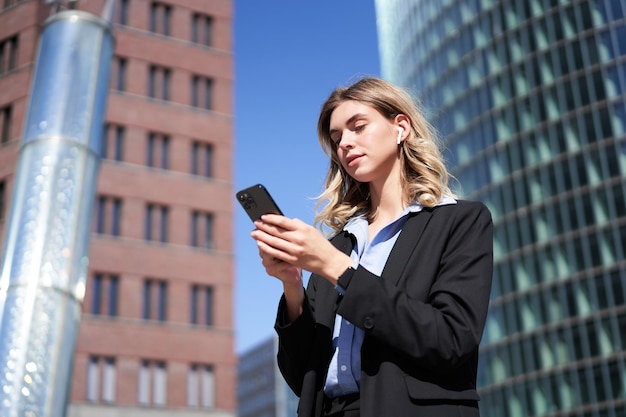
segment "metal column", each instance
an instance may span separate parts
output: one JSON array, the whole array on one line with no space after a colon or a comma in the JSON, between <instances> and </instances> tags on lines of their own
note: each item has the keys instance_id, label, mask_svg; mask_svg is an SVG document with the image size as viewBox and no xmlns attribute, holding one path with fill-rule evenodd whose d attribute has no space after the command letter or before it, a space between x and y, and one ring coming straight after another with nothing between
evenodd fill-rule
<instances>
[{"instance_id":1,"label":"metal column","mask_svg":"<svg viewBox=\"0 0 626 417\"><path fill-rule=\"evenodd\" d=\"M66 10L53 15L45 22L40 41L4 241L0 280L0 416L7 417L64 416L66 412L76 339L85 290L92 209L96 189L114 39L109 21L85 12Z\"/></svg>"}]
</instances>

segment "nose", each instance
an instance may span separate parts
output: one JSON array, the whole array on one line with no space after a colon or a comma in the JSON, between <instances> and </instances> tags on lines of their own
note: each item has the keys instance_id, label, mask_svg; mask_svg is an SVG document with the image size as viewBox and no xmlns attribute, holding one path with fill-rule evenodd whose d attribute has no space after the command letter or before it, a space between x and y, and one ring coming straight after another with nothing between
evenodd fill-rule
<instances>
[{"instance_id":1,"label":"nose","mask_svg":"<svg viewBox=\"0 0 626 417\"><path fill-rule=\"evenodd\" d=\"M341 139L338 144L340 148L345 149L352 149L354 146L354 136L352 132L348 129L346 129L342 134Z\"/></svg>"}]
</instances>

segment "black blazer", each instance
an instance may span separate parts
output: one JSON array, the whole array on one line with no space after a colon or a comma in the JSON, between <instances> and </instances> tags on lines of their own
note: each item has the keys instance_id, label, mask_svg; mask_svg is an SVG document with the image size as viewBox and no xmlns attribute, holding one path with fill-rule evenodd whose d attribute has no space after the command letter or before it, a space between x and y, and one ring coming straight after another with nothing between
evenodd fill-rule
<instances>
[{"instance_id":1,"label":"black blazer","mask_svg":"<svg viewBox=\"0 0 626 417\"><path fill-rule=\"evenodd\" d=\"M493 268L493 227L490 212L479 202L459 201L454 205L443 205L410 214L391 252L380 278L360 266L351 276L345 273L339 281L346 293L340 297L328 280L313 274L308 281L303 314L291 324L285 321L285 301L281 298L275 328L279 336L278 364L287 383L300 398L298 413L300 417L320 416L327 369L332 356L332 338L335 314L339 314L365 331L361 354L360 404L362 417L445 416L478 416L476 381L478 350L487 313ZM349 254L354 244L352 235L342 231L330 240L336 247Z\"/></svg>"}]
</instances>

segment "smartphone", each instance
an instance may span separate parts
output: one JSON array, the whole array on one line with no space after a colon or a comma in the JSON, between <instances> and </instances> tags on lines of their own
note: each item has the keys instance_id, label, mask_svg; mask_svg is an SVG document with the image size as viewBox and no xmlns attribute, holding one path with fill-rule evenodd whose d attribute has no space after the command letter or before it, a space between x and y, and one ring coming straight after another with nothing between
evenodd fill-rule
<instances>
[{"instance_id":1,"label":"smartphone","mask_svg":"<svg viewBox=\"0 0 626 417\"><path fill-rule=\"evenodd\" d=\"M253 222L265 214L283 214L265 187L261 184L256 184L256 185L249 187L238 192L236 194L237 199Z\"/></svg>"}]
</instances>

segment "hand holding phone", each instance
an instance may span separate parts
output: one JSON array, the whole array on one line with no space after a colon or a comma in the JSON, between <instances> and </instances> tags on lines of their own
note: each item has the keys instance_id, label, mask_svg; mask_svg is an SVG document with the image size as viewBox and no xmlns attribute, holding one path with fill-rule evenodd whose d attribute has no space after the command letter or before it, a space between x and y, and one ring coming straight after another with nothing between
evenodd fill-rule
<instances>
[{"instance_id":1,"label":"hand holding phone","mask_svg":"<svg viewBox=\"0 0 626 417\"><path fill-rule=\"evenodd\" d=\"M236 194L237 199L253 222L259 219L263 214L283 214L265 187L261 184L256 184L256 185L249 187L238 192Z\"/></svg>"}]
</instances>

